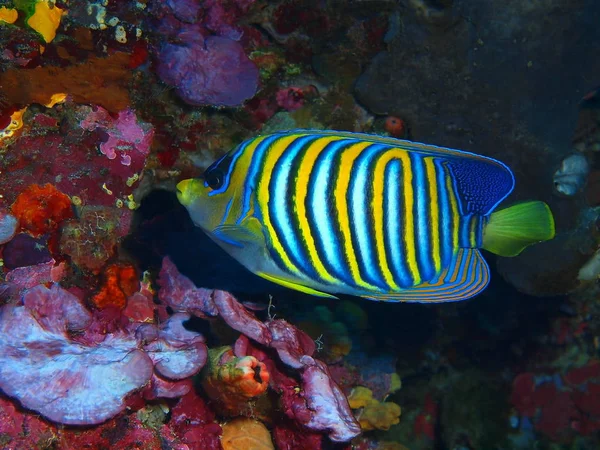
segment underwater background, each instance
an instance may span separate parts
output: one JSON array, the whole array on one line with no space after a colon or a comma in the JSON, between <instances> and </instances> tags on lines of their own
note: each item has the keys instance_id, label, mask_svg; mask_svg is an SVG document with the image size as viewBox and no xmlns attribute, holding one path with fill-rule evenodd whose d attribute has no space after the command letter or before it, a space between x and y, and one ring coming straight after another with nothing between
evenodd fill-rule
<instances>
[{"instance_id":1,"label":"underwater background","mask_svg":"<svg viewBox=\"0 0 600 450\"><path fill-rule=\"evenodd\" d=\"M329 1L193 0L0 0L0 449L399 449L421 450L600 449L600 167L600 3L596 0L333 0ZM263 134L300 128L363 132L465 150L502 161L513 171L517 186L502 207L523 200L542 200L551 207L556 225L556 238L530 247L517 257L505 258L483 252L492 272L488 288L472 300L434 304L375 302L352 296L322 299L278 286L249 272L194 225L175 194L177 182L195 177L239 143Z\"/></svg>"}]
</instances>

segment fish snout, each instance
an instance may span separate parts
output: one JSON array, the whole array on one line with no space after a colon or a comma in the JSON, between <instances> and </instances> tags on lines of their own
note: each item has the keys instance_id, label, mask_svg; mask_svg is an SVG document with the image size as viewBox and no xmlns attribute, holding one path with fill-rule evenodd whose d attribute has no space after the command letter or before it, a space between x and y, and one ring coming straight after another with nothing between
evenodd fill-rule
<instances>
[{"instance_id":1,"label":"fish snout","mask_svg":"<svg viewBox=\"0 0 600 450\"><path fill-rule=\"evenodd\" d=\"M177 192L176 192L178 200L184 205L188 204L190 200L189 191L189 185L190 181L191 180L188 179L181 181L176 185Z\"/></svg>"}]
</instances>

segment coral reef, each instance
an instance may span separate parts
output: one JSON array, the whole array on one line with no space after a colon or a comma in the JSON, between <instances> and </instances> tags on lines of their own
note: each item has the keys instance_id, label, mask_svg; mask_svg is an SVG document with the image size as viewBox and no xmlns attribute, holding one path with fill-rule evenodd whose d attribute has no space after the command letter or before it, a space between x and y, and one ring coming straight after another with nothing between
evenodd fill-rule
<instances>
[{"instance_id":1,"label":"coral reef","mask_svg":"<svg viewBox=\"0 0 600 450\"><path fill-rule=\"evenodd\" d=\"M290 0L166 0L117 1L13 0L0 4L0 449L231 449L246 448L298 450L344 449L599 449L600 253L600 93L597 76L600 71L600 5L595 1L542 0L535 2L425 0L330 2ZM174 198L176 182L195 176L239 143L258 134L297 128L321 128L374 133L464 149L498 158L513 169L518 184L512 200L535 198L548 202L556 219L557 237L514 258L491 259L492 283L487 291L471 303L431 305L379 304L347 298L325 301L296 294L251 276L195 229Z\"/></svg>"}]
</instances>

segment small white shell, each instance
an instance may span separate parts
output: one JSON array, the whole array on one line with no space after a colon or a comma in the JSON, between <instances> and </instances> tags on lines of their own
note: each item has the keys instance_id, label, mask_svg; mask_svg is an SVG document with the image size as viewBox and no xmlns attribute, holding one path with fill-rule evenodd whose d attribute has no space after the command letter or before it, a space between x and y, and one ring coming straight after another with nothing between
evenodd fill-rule
<instances>
[{"instance_id":1,"label":"small white shell","mask_svg":"<svg viewBox=\"0 0 600 450\"><path fill-rule=\"evenodd\" d=\"M17 230L18 226L18 219L11 215L7 213L0 209L0 244L3 244L11 240L14 236Z\"/></svg>"},{"instance_id":2,"label":"small white shell","mask_svg":"<svg viewBox=\"0 0 600 450\"><path fill-rule=\"evenodd\" d=\"M559 168L555 173L553 178L556 191L567 196L572 196L581 190L585 183L589 170L589 165L584 155L579 153L575 153L565 158L562 162Z\"/></svg>"},{"instance_id":3,"label":"small white shell","mask_svg":"<svg viewBox=\"0 0 600 450\"><path fill-rule=\"evenodd\" d=\"M578 279L584 281L592 281L597 280L600 276L600 249L582 266L578 273Z\"/></svg>"}]
</instances>

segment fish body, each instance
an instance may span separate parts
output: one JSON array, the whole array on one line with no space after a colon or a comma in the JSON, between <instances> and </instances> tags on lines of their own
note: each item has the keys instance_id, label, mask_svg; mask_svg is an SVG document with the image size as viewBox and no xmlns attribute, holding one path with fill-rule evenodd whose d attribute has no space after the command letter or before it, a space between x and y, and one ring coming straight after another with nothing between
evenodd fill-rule
<instances>
[{"instance_id":1,"label":"fish body","mask_svg":"<svg viewBox=\"0 0 600 450\"><path fill-rule=\"evenodd\" d=\"M554 231L553 217L544 202L529 202L492 214L500 202L509 195L514 186L514 178L509 168L497 160L471 153L374 135L320 130L295 130L256 137L243 143L209 167L201 179L184 180L178 184L178 196L196 224L251 271L276 283L316 295L327 296L343 293L379 300L428 302L461 300L474 296L485 288L489 279L489 269L478 249L485 248L503 255L516 254L531 243L552 238Z\"/></svg>"}]
</instances>

